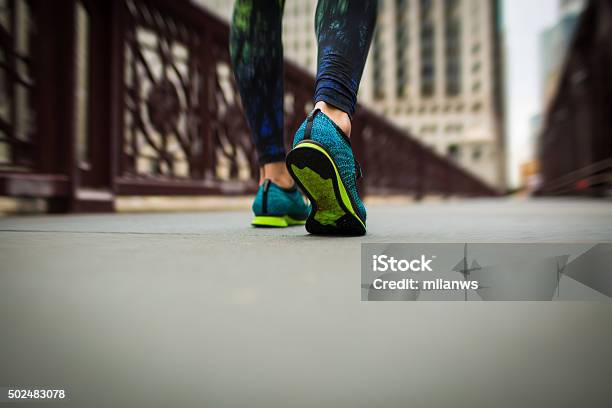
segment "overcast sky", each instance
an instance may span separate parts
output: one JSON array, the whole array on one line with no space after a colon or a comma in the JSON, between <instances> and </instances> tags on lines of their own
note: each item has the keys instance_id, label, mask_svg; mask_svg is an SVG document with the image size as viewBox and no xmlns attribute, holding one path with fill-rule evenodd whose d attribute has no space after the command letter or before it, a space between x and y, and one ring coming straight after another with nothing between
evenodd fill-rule
<instances>
[{"instance_id":1,"label":"overcast sky","mask_svg":"<svg viewBox=\"0 0 612 408\"><path fill-rule=\"evenodd\" d=\"M558 0L504 0L504 10L506 45L506 58L507 62L506 71L506 128L508 140L508 179L511 185L516 185L518 178L518 165L528 157L528 141L530 134L529 121L532 115L540 111L539 48L539 35L542 30L556 22L558 15Z\"/></svg>"}]
</instances>

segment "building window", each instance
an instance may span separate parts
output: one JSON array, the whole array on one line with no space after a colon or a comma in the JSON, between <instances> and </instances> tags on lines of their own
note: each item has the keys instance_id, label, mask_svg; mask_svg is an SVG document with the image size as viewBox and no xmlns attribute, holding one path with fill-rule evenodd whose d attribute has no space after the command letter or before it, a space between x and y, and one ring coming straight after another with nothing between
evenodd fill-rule
<instances>
[{"instance_id":1,"label":"building window","mask_svg":"<svg viewBox=\"0 0 612 408\"><path fill-rule=\"evenodd\" d=\"M481 110L482 106L483 105L479 102L473 104L472 109L473 112L479 112Z\"/></svg>"},{"instance_id":2,"label":"building window","mask_svg":"<svg viewBox=\"0 0 612 408\"><path fill-rule=\"evenodd\" d=\"M408 8L409 0L395 0L395 40L396 80L396 96L401 98L401 97L405 96L409 79L409 61L407 52L409 41Z\"/></svg>"},{"instance_id":3,"label":"building window","mask_svg":"<svg viewBox=\"0 0 612 408\"><path fill-rule=\"evenodd\" d=\"M446 67L445 66L446 80L446 95L451 96L458 95L461 91L461 27L460 4L460 0L444 0L445 53Z\"/></svg>"},{"instance_id":4,"label":"building window","mask_svg":"<svg viewBox=\"0 0 612 408\"><path fill-rule=\"evenodd\" d=\"M462 124L449 124L445 126L444 131L446 133L462 133L460 132L464 129L463 128Z\"/></svg>"},{"instance_id":5,"label":"building window","mask_svg":"<svg viewBox=\"0 0 612 408\"><path fill-rule=\"evenodd\" d=\"M447 148L447 156L454 160L455 160L459 159L460 155L460 149L459 145L455 144L450 144Z\"/></svg>"},{"instance_id":6,"label":"building window","mask_svg":"<svg viewBox=\"0 0 612 408\"><path fill-rule=\"evenodd\" d=\"M472 154L472 160L474 161L478 161L482 156L482 147L478 146L476 146L473 151Z\"/></svg>"},{"instance_id":7,"label":"building window","mask_svg":"<svg viewBox=\"0 0 612 408\"><path fill-rule=\"evenodd\" d=\"M383 57L381 36L381 32L378 28L375 32L373 42L372 48L373 68L373 94L375 100L381 100L385 98L384 84L383 71ZM379 2L380 5L383 2Z\"/></svg>"},{"instance_id":8,"label":"building window","mask_svg":"<svg viewBox=\"0 0 612 408\"><path fill-rule=\"evenodd\" d=\"M435 36L434 19L433 0L420 0L420 19L421 23L420 32L420 50L421 64L420 68L421 80L421 95L428 98L434 94L435 84Z\"/></svg>"}]
</instances>

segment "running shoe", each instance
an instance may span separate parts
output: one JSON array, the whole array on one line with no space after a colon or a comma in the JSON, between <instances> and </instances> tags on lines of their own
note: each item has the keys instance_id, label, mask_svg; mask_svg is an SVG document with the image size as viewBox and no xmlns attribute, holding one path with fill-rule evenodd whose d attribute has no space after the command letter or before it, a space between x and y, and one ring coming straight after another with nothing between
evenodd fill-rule
<instances>
[{"instance_id":1,"label":"running shoe","mask_svg":"<svg viewBox=\"0 0 612 408\"><path fill-rule=\"evenodd\" d=\"M267 178L259 188L252 207L255 216L252 221L252 226L263 227L285 227L293 225L304 225L309 214L310 210L310 206L306 203L304 198L298 189L295 185L289 189L282 188Z\"/></svg>"},{"instance_id":2,"label":"running shoe","mask_svg":"<svg viewBox=\"0 0 612 408\"><path fill-rule=\"evenodd\" d=\"M293 146L286 159L288 171L311 202L312 210L306 222L306 230L312 234L325 235L364 235L366 231L366 211L357 189L357 179L362 176L360 167L354 157L349 139L335 123L317 108L307 118L296 133Z\"/></svg>"}]
</instances>

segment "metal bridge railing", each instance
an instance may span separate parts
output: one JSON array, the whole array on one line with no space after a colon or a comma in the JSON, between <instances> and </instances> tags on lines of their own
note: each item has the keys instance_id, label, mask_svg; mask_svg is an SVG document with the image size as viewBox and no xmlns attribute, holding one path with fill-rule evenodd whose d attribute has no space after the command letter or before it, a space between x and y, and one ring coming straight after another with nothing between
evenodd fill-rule
<instances>
[{"instance_id":1,"label":"metal bridge railing","mask_svg":"<svg viewBox=\"0 0 612 408\"><path fill-rule=\"evenodd\" d=\"M187 1L157 0L12 0L0 11L6 18L0 19L0 48L7 58L0 63L0 72L3 76L0 104L0 194L48 198L51 211L112 211L117 195L234 194L249 193L255 191L258 172L255 154L231 71L228 50L229 29L226 24ZM362 163L366 177L361 187L367 193L406 193L421 197L428 194L455 195L495 195L496 191L447 160L438 156L383 118L360 106L354 119L352 137L357 156ZM289 62L285 65L285 133L288 147L292 135L311 108L314 78Z\"/></svg>"}]
</instances>

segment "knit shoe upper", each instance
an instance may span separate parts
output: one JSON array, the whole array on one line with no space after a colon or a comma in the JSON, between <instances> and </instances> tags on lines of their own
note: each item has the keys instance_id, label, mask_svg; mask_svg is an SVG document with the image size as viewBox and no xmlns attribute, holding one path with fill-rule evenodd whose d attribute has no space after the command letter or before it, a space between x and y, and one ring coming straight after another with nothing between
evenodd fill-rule
<instances>
[{"instance_id":1,"label":"knit shoe upper","mask_svg":"<svg viewBox=\"0 0 612 408\"><path fill-rule=\"evenodd\" d=\"M357 214L365 224L366 218L366 210L362 201L359 196L356 182L357 178L358 170L350 143L348 139L329 117L320 111L315 110L310 132L310 139L324 147L329 153L336 164L342 181L350 197L356 208ZM293 145L294 149L299 142L303 140L307 125L308 120L305 120L295 134Z\"/></svg>"},{"instance_id":2,"label":"knit shoe upper","mask_svg":"<svg viewBox=\"0 0 612 408\"><path fill-rule=\"evenodd\" d=\"M308 216L310 212L310 207L305 201L297 186L290 189L283 188L277 185L267 178L259 188L252 206L253 213L257 216L289 216L297 220L305 220Z\"/></svg>"}]
</instances>

